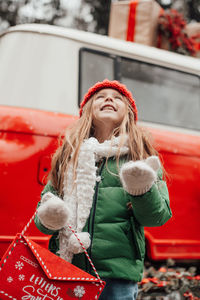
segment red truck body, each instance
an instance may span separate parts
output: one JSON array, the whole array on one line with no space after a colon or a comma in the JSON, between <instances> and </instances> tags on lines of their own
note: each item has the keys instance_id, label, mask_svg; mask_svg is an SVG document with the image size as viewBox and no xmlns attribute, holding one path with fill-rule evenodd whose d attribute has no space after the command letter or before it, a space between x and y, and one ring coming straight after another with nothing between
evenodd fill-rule
<instances>
[{"instance_id":1,"label":"red truck body","mask_svg":"<svg viewBox=\"0 0 200 300\"><path fill-rule=\"evenodd\" d=\"M30 109L0 106L0 165L1 199L0 258L11 242L17 232L20 232L34 212L37 204L40 199L40 194L46 181L48 173L50 169L52 155L57 148L60 134L64 134L65 128L77 118L69 115ZM150 228L145 228L145 232L147 243L147 254L150 259L159 260L170 258L179 259L200 259L200 244L199 237L200 219L199 215L200 207L200 186L199 182L200 174L200 136L187 134L174 131L167 131L158 127L159 128L148 128L152 134L154 139L155 145L161 156L165 168L169 191L173 216L166 224L160 227ZM48 242L48 237L41 234L35 226L32 226L28 233L33 240L47 246Z\"/></svg>"}]
</instances>

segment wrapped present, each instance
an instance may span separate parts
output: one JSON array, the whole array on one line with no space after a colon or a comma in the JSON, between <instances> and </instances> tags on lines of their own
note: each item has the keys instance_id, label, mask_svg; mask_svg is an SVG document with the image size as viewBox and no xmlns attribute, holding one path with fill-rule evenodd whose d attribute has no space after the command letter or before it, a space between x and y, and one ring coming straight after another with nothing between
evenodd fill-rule
<instances>
[{"instance_id":1,"label":"wrapped present","mask_svg":"<svg viewBox=\"0 0 200 300\"><path fill-rule=\"evenodd\" d=\"M194 23L191 23L186 25L185 30L188 36L193 40L195 45L194 45L196 52L195 56L198 57L200 57L200 23L198 22Z\"/></svg>"},{"instance_id":2,"label":"wrapped present","mask_svg":"<svg viewBox=\"0 0 200 300\"><path fill-rule=\"evenodd\" d=\"M109 22L109 26L108 35L112 37L134 42L135 42L152 46L156 46L157 42L157 29L158 19L160 14L163 10L157 2L153 0L134 0L132 1L116 1L112 2L111 6Z\"/></svg>"},{"instance_id":3,"label":"wrapped present","mask_svg":"<svg viewBox=\"0 0 200 300\"><path fill-rule=\"evenodd\" d=\"M18 234L13 242L3 257L0 263L0 300L6 300L10 299L17 300L24 300L28 299L43 300L63 300L70 299L89 300L98 299L102 291L105 284L99 277L96 272L97 278L89 274L78 268L42 247L37 244L22 234Z\"/></svg>"}]
</instances>

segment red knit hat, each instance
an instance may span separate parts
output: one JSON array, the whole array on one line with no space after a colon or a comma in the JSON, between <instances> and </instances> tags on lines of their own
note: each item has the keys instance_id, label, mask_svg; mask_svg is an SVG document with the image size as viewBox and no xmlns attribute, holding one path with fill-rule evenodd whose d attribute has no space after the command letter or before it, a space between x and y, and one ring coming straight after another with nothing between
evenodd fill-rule
<instances>
[{"instance_id":1,"label":"red knit hat","mask_svg":"<svg viewBox=\"0 0 200 300\"><path fill-rule=\"evenodd\" d=\"M80 117L82 114L84 105L87 103L94 94L102 89L107 88L111 88L116 90L123 95L128 99L131 105L132 109L134 113L135 121L137 121L138 117L137 109L134 98L133 97L130 91L128 90L126 86L122 84L118 81L114 80L115 81L110 81L107 79L105 79L105 80L101 82L97 82L94 86L91 87L85 95L80 105Z\"/></svg>"}]
</instances>

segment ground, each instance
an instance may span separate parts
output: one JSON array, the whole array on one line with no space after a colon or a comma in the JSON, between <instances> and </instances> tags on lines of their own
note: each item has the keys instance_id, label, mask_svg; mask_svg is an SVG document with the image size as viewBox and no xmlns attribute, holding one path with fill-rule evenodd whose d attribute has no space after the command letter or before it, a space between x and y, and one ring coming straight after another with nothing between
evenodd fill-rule
<instances>
[{"instance_id":1,"label":"ground","mask_svg":"<svg viewBox=\"0 0 200 300\"><path fill-rule=\"evenodd\" d=\"M196 300L200 300L200 265L196 262L182 264L178 264L173 261L169 259L167 262L160 265L146 261L145 264L144 275L143 279L139 285L139 292L137 300Z\"/></svg>"}]
</instances>

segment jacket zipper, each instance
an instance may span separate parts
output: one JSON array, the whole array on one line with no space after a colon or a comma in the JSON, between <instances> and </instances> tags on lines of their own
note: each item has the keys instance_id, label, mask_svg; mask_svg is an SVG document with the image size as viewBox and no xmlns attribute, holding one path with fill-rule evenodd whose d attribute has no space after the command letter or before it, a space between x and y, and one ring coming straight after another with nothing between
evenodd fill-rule
<instances>
[{"instance_id":1,"label":"jacket zipper","mask_svg":"<svg viewBox=\"0 0 200 300\"><path fill-rule=\"evenodd\" d=\"M90 248L88 250L89 257L91 258L91 254L92 246L94 231L94 224L96 209L97 202L98 190L100 182L96 182L96 187L94 196L93 205L93 214L89 216L88 225L88 232L90 233L91 243ZM97 175L97 176L101 176L106 160L105 158L104 158L98 170ZM86 260L86 270L90 271L89 272L89 274L92 270L92 268L88 261L87 257Z\"/></svg>"}]
</instances>

